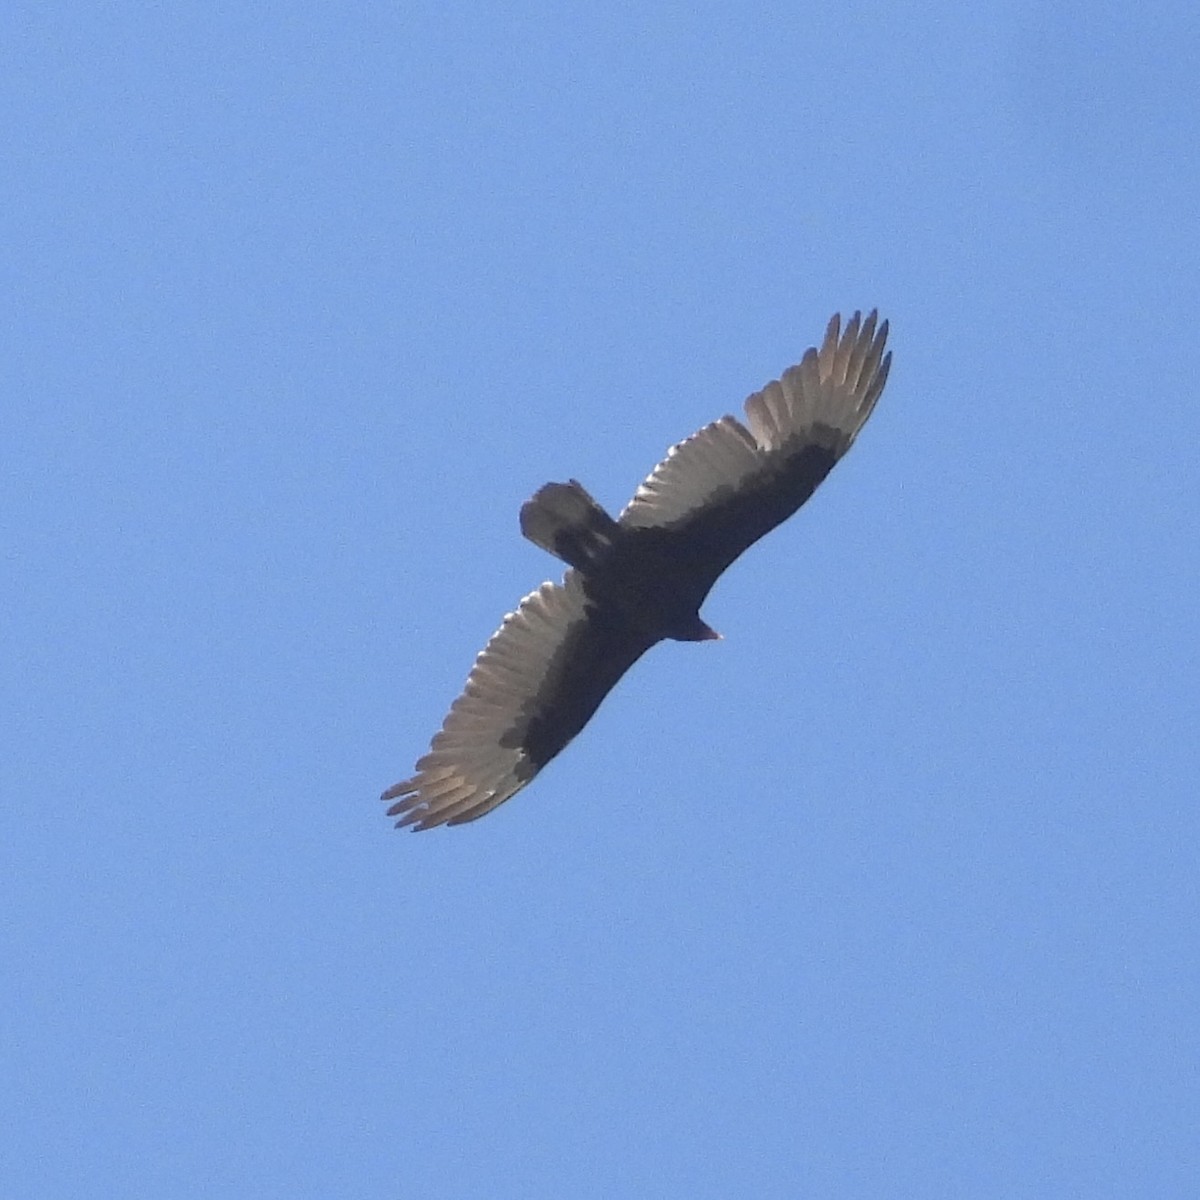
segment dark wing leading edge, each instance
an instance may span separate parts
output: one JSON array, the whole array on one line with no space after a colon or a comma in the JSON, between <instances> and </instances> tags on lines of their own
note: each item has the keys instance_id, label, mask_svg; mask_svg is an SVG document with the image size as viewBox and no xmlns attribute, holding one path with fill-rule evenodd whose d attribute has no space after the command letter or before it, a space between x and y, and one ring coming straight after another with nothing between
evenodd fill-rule
<instances>
[{"instance_id":1,"label":"dark wing leading edge","mask_svg":"<svg viewBox=\"0 0 1200 1200\"><path fill-rule=\"evenodd\" d=\"M795 512L808 498L850 446L873 409L887 379L892 355L883 353L888 327L873 310L864 322L857 311L841 334L839 314L831 318L821 349L808 349L801 362L745 401L748 429L732 416L723 417L676 445L641 485L618 521L646 543L645 550L673 563L680 576L678 583L702 599L722 571L755 541Z\"/></svg>"},{"instance_id":2,"label":"dark wing leading edge","mask_svg":"<svg viewBox=\"0 0 1200 1200\"><path fill-rule=\"evenodd\" d=\"M596 604L585 592L581 575L569 569L561 585L548 582L524 598L515 612L508 614L474 664L462 695L455 701L428 753L416 763L416 775L389 788L381 798L394 801L387 814L402 817L396 825L427 829L442 824L460 824L479 818L518 792L582 729L612 687L653 643L608 606Z\"/></svg>"}]
</instances>

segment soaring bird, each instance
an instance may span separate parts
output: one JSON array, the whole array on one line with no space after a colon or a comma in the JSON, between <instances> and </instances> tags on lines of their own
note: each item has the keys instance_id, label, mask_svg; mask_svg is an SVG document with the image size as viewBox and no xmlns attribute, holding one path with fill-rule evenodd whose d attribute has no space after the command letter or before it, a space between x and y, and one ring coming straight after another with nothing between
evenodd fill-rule
<instances>
[{"instance_id":1,"label":"soaring bird","mask_svg":"<svg viewBox=\"0 0 1200 1200\"><path fill-rule=\"evenodd\" d=\"M839 314L831 318L822 344L745 402L746 426L728 414L672 447L615 520L575 481L545 484L521 507L522 534L569 565L561 583L545 582L508 614L476 660L465 686L412 776L382 793L397 824L421 830L476 820L516 794L581 731L613 686L647 650L661 640L704 641L720 637L701 618L698 610L720 574L748 547L799 509L850 447L883 391L892 355L883 353L888 327L873 310L864 321L856 311L842 332Z\"/></svg>"}]
</instances>

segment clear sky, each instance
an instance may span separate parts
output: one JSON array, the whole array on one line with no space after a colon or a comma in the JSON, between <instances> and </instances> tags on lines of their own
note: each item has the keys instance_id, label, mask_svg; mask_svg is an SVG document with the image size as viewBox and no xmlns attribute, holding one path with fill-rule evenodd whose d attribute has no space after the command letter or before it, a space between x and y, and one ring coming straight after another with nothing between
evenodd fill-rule
<instances>
[{"instance_id":1,"label":"clear sky","mask_svg":"<svg viewBox=\"0 0 1200 1200\"><path fill-rule=\"evenodd\" d=\"M0 551L0 796L0 1195L17 1198L1191 1197L1200 1178L1200 990L1198 301L1200 297L1200 11L1193 3L656 4L68 4L12 0L0 18ZM575 477L616 510L671 443L741 403L818 339L831 312L875 306L892 321L893 375L873 419L811 504L728 571L704 609L724 642L660 647L634 668L583 734L527 791L479 823L414 836L393 831L376 796L411 771L500 616L558 567L518 535L517 508L543 481Z\"/></svg>"}]
</instances>

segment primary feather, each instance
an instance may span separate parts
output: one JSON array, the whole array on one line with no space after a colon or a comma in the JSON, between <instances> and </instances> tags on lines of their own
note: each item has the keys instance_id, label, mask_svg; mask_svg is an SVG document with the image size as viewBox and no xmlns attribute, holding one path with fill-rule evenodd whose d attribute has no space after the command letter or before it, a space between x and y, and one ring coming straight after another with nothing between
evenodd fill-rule
<instances>
[{"instance_id":1,"label":"primary feather","mask_svg":"<svg viewBox=\"0 0 1200 1200\"><path fill-rule=\"evenodd\" d=\"M699 617L699 608L718 576L739 554L799 508L849 448L874 407L887 379L892 355L883 353L888 328L872 311L864 322L856 312L842 332L837 314L830 321L822 345L746 401L747 428L731 415L723 417L670 449L615 522L578 482L545 485L521 508L521 528L526 537L571 565L561 584L545 583L521 601L484 648L428 753L417 762L415 775L383 792L398 825L423 829L475 820L514 795L580 731L624 673L655 643L666 638L695 641L718 637Z\"/></svg>"}]
</instances>

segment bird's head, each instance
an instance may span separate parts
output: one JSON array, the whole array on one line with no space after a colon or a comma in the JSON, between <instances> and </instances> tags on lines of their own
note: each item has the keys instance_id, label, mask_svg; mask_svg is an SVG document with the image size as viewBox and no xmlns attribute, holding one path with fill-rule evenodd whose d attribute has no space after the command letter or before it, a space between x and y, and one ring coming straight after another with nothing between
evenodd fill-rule
<instances>
[{"instance_id":1,"label":"bird's head","mask_svg":"<svg viewBox=\"0 0 1200 1200\"><path fill-rule=\"evenodd\" d=\"M697 615L672 636L677 640L688 641L701 641L722 640L722 635L708 625Z\"/></svg>"}]
</instances>

